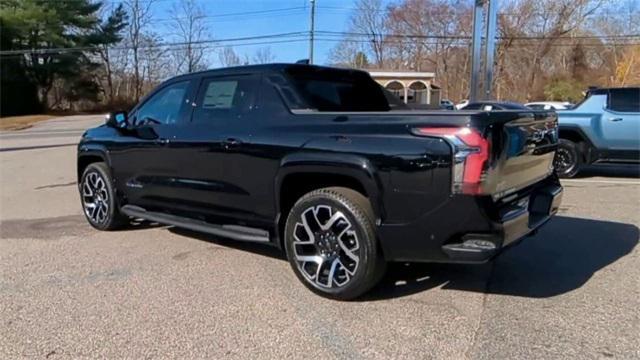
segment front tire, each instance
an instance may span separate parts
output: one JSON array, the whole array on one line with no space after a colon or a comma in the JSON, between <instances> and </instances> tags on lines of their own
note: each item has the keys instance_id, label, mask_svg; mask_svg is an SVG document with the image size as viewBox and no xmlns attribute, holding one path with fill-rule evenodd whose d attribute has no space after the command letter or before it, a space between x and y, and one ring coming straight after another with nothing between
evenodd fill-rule
<instances>
[{"instance_id":1,"label":"front tire","mask_svg":"<svg viewBox=\"0 0 640 360\"><path fill-rule=\"evenodd\" d=\"M297 276L307 287L316 293L325 297L342 300L354 299L372 288L381 278L384 272L385 264L376 239L374 214L368 199L361 194L348 188L331 187L312 191L299 199L289 213L285 228L285 248L290 265Z\"/></svg>"},{"instance_id":2,"label":"front tire","mask_svg":"<svg viewBox=\"0 0 640 360\"><path fill-rule=\"evenodd\" d=\"M564 178L572 178L579 172L583 164L581 152L578 145L572 141L565 139L559 139L558 147L554 159L554 167L559 177Z\"/></svg>"},{"instance_id":3,"label":"front tire","mask_svg":"<svg viewBox=\"0 0 640 360\"><path fill-rule=\"evenodd\" d=\"M102 162L89 164L84 171L79 186L80 195L84 213L87 220L93 227L99 230L114 230L122 227L127 222L127 217L120 213L118 203L109 172L108 166Z\"/></svg>"}]
</instances>

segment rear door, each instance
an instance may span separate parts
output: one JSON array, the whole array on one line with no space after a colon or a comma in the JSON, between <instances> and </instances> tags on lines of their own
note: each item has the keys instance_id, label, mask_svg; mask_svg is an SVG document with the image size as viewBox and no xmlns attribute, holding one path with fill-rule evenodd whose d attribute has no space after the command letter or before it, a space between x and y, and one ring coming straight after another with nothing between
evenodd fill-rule
<instances>
[{"instance_id":1,"label":"rear door","mask_svg":"<svg viewBox=\"0 0 640 360\"><path fill-rule=\"evenodd\" d=\"M601 125L602 127L603 136L607 141L608 147L610 151L609 157L622 160L628 157L637 157L640 150L640 88L622 88L618 89L610 89L606 107L604 111Z\"/></svg>"},{"instance_id":2,"label":"rear door","mask_svg":"<svg viewBox=\"0 0 640 360\"><path fill-rule=\"evenodd\" d=\"M259 173L254 160L262 157L260 153L251 153L247 151L254 130L253 113L259 85L259 75L249 74L236 74L202 78L192 109L191 120L170 144L174 152L182 150L185 155L180 157L181 168L180 183L182 187L181 198L175 202L180 204L181 210L188 210L191 216L203 217L208 221L227 224L235 223L237 219L250 219L255 217L257 200L248 185L256 181L267 181L255 176Z\"/></svg>"}]
</instances>

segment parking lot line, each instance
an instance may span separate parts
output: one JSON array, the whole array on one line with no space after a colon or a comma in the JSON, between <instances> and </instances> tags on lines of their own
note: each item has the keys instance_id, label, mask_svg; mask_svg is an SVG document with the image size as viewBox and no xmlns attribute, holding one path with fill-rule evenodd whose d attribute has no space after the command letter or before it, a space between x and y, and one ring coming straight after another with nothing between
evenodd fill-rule
<instances>
[{"instance_id":1,"label":"parking lot line","mask_svg":"<svg viewBox=\"0 0 640 360\"><path fill-rule=\"evenodd\" d=\"M593 183L614 184L623 184L636 185L640 185L640 181L633 181L611 180L597 180L575 179L564 179L560 181L562 182L560 183Z\"/></svg>"}]
</instances>

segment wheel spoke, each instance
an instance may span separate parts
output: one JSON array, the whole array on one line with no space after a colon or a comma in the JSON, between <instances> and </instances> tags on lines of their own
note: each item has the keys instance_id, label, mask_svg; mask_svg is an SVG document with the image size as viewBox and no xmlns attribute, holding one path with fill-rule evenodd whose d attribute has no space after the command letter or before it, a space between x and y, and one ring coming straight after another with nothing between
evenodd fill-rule
<instances>
[{"instance_id":1,"label":"wheel spoke","mask_svg":"<svg viewBox=\"0 0 640 360\"><path fill-rule=\"evenodd\" d=\"M357 251L360 245L356 243L354 248L349 248L345 245L343 240L339 237L338 242L341 248L345 255L355 262L359 262L359 257L353 251ZM354 235L355 237L355 232Z\"/></svg>"},{"instance_id":2,"label":"wheel spoke","mask_svg":"<svg viewBox=\"0 0 640 360\"><path fill-rule=\"evenodd\" d=\"M90 215L91 219L95 221L97 220L96 215L97 215L98 205L94 203L95 204L91 204L92 206L90 208Z\"/></svg>"},{"instance_id":3,"label":"wheel spoke","mask_svg":"<svg viewBox=\"0 0 640 360\"><path fill-rule=\"evenodd\" d=\"M89 173L88 180L90 184L91 184L92 188L97 189L97 176L95 173L91 173L90 175Z\"/></svg>"},{"instance_id":4,"label":"wheel spoke","mask_svg":"<svg viewBox=\"0 0 640 360\"><path fill-rule=\"evenodd\" d=\"M106 218L108 214L107 210L108 210L107 206L105 202L102 202L99 207L99 212L98 214L100 223L101 222L103 222Z\"/></svg>"},{"instance_id":5,"label":"wheel spoke","mask_svg":"<svg viewBox=\"0 0 640 360\"><path fill-rule=\"evenodd\" d=\"M335 258L331 264L331 266L328 277L327 284L328 287L332 287L332 285L334 278L336 269L339 263L339 259L337 258Z\"/></svg>"},{"instance_id":6,"label":"wheel spoke","mask_svg":"<svg viewBox=\"0 0 640 360\"><path fill-rule=\"evenodd\" d=\"M296 225L294 231L294 237L297 242L303 244L313 244L315 240L314 241L314 236L303 215L303 223L296 223ZM304 240L299 237L304 234L306 234L306 236L307 240Z\"/></svg>"},{"instance_id":7,"label":"wheel spoke","mask_svg":"<svg viewBox=\"0 0 640 360\"><path fill-rule=\"evenodd\" d=\"M321 256L315 255L297 255L296 253L295 257L297 261L306 262L311 262L315 263L319 265L324 261Z\"/></svg>"},{"instance_id":8,"label":"wheel spoke","mask_svg":"<svg viewBox=\"0 0 640 360\"><path fill-rule=\"evenodd\" d=\"M336 235L341 233L345 230L350 227L350 224L342 212L336 211L331 217L322 227L323 230L329 230L333 231Z\"/></svg>"},{"instance_id":9,"label":"wheel spoke","mask_svg":"<svg viewBox=\"0 0 640 360\"><path fill-rule=\"evenodd\" d=\"M93 189L91 187L88 182L85 182L82 187L83 191L83 196L89 196L89 197L94 195Z\"/></svg>"},{"instance_id":10,"label":"wheel spoke","mask_svg":"<svg viewBox=\"0 0 640 360\"><path fill-rule=\"evenodd\" d=\"M312 235L316 231L321 228L321 226L317 218L316 213L313 208L309 208L303 212L302 217L303 224L308 232Z\"/></svg>"}]
</instances>

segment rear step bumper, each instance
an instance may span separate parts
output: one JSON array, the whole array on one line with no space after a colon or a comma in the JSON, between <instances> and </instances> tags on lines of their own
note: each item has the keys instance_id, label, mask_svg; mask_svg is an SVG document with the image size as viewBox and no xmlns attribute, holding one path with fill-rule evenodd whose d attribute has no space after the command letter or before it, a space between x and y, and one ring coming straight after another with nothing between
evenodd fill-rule
<instances>
[{"instance_id":1,"label":"rear step bumper","mask_svg":"<svg viewBox=\"0 0 640 360\"><path fill-rule=\"evenodd\" d=\"M499 221L493 224L496 231L490 234L478 234L470 233L462 236L460 242L442 245L442 250L453 262L460 262L479 263L488 261L506 247L514 244L524 237L533 233L551 218L558 210L562 199L563 191L561 185L548 185L535 191L529 196L518 201L514 204L501 211L502 216Z\"/></svg>"},{"instance_id":2,"label":"rear step bumper","mask_svg":"<svg viewBox=\"0 0 640 360\"><path fill-rule=\"evenodd\" d=\"M126 205L121 208L121 212L128 216L168 225L172 225L177 227L189 229L195 231L207 233L214 235L242 241L259 242L270 242L269 231L234 225L217 225L198 220L183 217L159 212L148 211L140 207L132 205Z\"/></svg>"}]
</instances>

